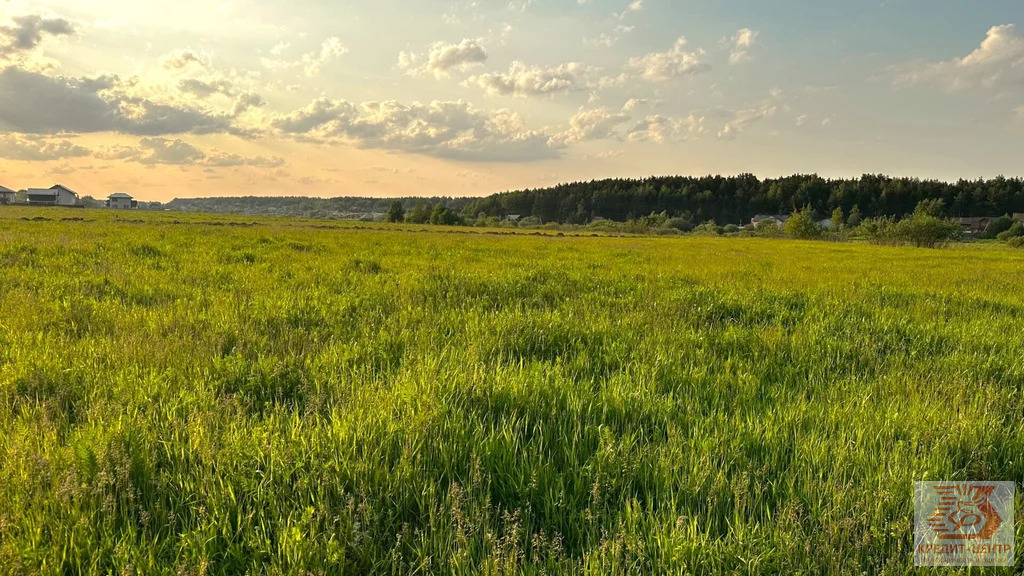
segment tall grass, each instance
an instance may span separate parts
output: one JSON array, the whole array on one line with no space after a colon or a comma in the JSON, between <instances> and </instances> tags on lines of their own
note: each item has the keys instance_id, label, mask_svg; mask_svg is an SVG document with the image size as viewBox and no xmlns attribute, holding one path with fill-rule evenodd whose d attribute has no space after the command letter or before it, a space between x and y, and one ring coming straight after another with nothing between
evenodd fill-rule
<instances>
[{"instance_id":1,"label":"tall grass","mask_svg":"<svg viewBox=\"0 0 1024 576\"><path fill-rule=\"evenodd\" d=\"M84 212L85 222L22 221L28 210L0 212L0 574L138 574L593 574L706 573L902 574L912 570L912 481L928 479L1024 479L1024 276L1024 253L996 246L969 246L940 250L750 239L628 239L473 235L315 227L306 223L259 219L252 227L209 217L136 215L127 223L103 212Z\"/></svg>"}]
</instances>

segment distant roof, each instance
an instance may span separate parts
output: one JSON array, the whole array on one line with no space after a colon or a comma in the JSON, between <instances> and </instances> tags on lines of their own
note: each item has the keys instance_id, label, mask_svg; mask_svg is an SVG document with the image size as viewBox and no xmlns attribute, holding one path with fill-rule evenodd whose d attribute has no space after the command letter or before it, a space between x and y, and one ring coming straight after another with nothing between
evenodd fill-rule
<instances>
[{"instance_id":1,"label":"distant roof","mask_svg":"<svg viewBox=\"0 0 1024 576\"><path fill-rule=\"evenodd\" d=\"M26 191L30 195L43 196L41 195L56 196L58 192L54 189L47 189L30 188Z\"/></svg>"},{"instance_id":2,"label":"distant roof","mask_svg":"<svg viewBox=\"0 0 1024 576\"><path fill-rule=\"evenodd\" d=\"M11 193L11 194L16 193L15 191L10 189L3 186L0 186L0 193L6 194Z\"/></svg>"},{"instance_id":3,"label":"distant roof","mask_svg":"<svg viewBox=\"0 0 1024 576\"><path fill-rule=\"evenodd\" d=\"M112 194L108 196L109 199L122 198L132 199L132 196L126 193L121 192L117 192Z\"/></svg>"},{"instance_id":4,"label":"distant roof","mask_svg":"<svg viewBox=\"0 0 1024 576\"><path fill-rule=\"evenodd\" d=\"M53 190L62 189L75 195L76 196L78 196L78 193L71 189L65 186L60 184L56 184L49 189Z\"/></svg>"}]
</instances>

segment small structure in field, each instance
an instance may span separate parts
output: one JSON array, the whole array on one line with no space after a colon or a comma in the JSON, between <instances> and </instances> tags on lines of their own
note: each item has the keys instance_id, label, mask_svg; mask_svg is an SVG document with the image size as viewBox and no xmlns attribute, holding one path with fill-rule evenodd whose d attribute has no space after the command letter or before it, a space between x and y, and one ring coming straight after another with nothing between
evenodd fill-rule
<instances>
[{"instance_id":1,"label":"small structure in field","mask_svg":"<svg viewBox=\"0 0 1024 576\"><path fill-rule=\"evenodd\" d=\"M504 220L506 221L513 222L518 222L522 217L521 215L517 214L511 214L513 215L509 215L505 216Z\"/></svg>"},{"instance_id":2,"label":"small structure in field","mask_svg":"<svg viewBox=\"0 0 1024 576\"><path fill-rule=\"evenodd\" d=\"M28 200L28 204L32 205L65 206L75 206L79 205L79 195L72 190L62 185L58 184L48 189L37 189L31 188L27 190Z\"/></svg>"},{"instance_id":3,"label":"small structure in field","mask_svg":"<svg viewBox=\"0 0 1024 576\"><path fill-rule=\"evenodd\" d=\"M756 227L759 224L763 222L770 222L775 224L780 227L791 218L787 215L771 215L757 214L751 220L751 225Z\"/></svg>"},{"instance_id":4,"label":"small structure in field","mask_svg":"<svg viewBox=\"0 0 1024 576\"><path fill-rule=\"evenodd\" d=\"M1016 221L1024 222L1024 213L1014 213L1012 218Z\"/></svg>"},{"instance_id":5,"label":"small structure in field","mask_svg":"<svg viewBox=\"0 0 1024 576\"><path fill-rule=\"evenodd\" d=\"M955 219L961 224L964 234L975 235L983 233L990 223L999 217L963 217Z\"/></svg>"},{"instance_id":6,"label":"small structure in field","mask_svg":"<svg viewBox=\"0 0 1024 576\"><path fill-rule=\"evenodd\" d=\"M121 192L120 192L109 195L106 204L110 209L133 209L138 207L138 203L131 195Z\"/></svg>"},{"instance_id":7,"label":"small structure in field","mask_svg":"<svg viewBox=\"0 0 1024 576\"><path fill-rule=\"evenodd\" d=\"M16 192L12 190L2 186L0 186L0 205L14 204L16 199Z\"/></svg>"},{"instance_id":8,"label":"small structure in field","mask_svg":"<svg viewBox=\"0 0 1024 576\"><path fill-rule=\"evenodd\" d=\"M831 230L834 228L834 224L831 219L824 219L818 222L818 226L825 230Z\"/></svg>"}]
</instances>

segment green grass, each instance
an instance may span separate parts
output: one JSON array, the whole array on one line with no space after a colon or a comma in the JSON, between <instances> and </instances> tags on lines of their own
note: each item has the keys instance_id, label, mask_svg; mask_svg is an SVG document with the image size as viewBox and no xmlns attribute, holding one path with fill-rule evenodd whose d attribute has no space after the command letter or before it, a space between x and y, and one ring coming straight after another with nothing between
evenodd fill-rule
<instances>
[{"instance_id":1,"label":"green grass","mask_svg":"<svg viewBox=\"0 0 1024 576\"><path fill-rule=\"evenodd\" d=\"M756 239L503 236L265 219L10 208L0 214L0 574L636 574L669 573L902 574L912 571L913 480L1024 479L1024 252L989 244L937 250Z\"/></svg>"}]
</instances>

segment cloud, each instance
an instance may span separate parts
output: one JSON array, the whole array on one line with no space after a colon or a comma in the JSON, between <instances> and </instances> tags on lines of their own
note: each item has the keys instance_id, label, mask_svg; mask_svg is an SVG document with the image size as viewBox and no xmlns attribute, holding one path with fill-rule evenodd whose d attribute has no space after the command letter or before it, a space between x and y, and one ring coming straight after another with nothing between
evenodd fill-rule
<instances>
[{"instance_id":1,"label":"cloud","mask_svg":"<svg viewBox=\"0 0 1024 576\"><path fill-rule=\"evenodd\" d=\"M579 63L567 63L552 68L532 67L515 60L507 73L489 73L471 77L466 81L465 85L476 85L491 95L526 97L578 90L586 88L586 75L590 69Z\"/></svg>"},{"instance_id":2,"label":"cloud","mask_svg":"<svg viewBox=\"0 0 1024 576\"><path fill-rule=\"evenodd\" d=\"M239 167L244 166L267 167L278 167L284 165L284 160L278 157L248 157L237 154L220 152L216 150L208 154L191 144L180 139L173 139L161 137L142 138L136 146L124 146L120 145L108 147L96 153L96 157L105 160L119 160L147 165L201 166L208 167Z\"/></svg>"},{"instance_id":3,"label":"cloud","mask_svg":"<svg viewBox=\"0 0 1024 576\"><path fill-rule=\"evenodd\" d=\"M0 134L0 158L21 161L47 161L88 156L92 153L89 149L66 140L54 140L11 134Z\"/></svg>"},{"instance_id":4,"label":"cloud","mask_svg":"<svg viewBox=\"0 0 1024 576\"><path fill-rule=\"evenodd\" d=\"M46 36L69 36L75 34L75 27L70 21L60 18L45 18L39 15L25 15L12 18L9 26L0 26L0 57L31 51L41 44Z\"/></svg>"},{"instance_id":5,"label":"cloud","mask_svg":"<svg viewBox=\"0 0 1024 576\"><path fill-rule=\"evenodd\" d=\"M777 111L777 106L769 103L756 108L735 111L719 132L717 137L725 139L733 139L751 125L763 119L771 117L775 115Z\"/></svg>"},{"instance_id":6,"label":"cloud","mask_svg":"<svg viewBox=\"0 0 1024 576\"><path fill-rule=\"evenodd\" d=\"M652 142L656 143L675 142L684 140L691 136L699 136L705 133L705 117L693 114L684 117L678 118L655 115L648 116L634 125L628 132L628 138L630 142Z\"/></svg>"},{"instance_id":7,"label":"cloud","mask_svg":"<svg viewBox=\"0 0 1024 576\"><path fill-rule=\"evenodd\" d=\"M0 71L0 130L29 134L117 132L142 136L181 134L237 133L230 116L212 113L196 108L156 102L146 98L128 93L127 84L115 75L90 78L52 77L12 66Z\"/></svg>"},{"instance_id":8,"label":"cloud","mask_svg":"<svg viewBox=\"0 0 1024 576\"><path fill-rule=\"evenodd\" d=\"M324 67L347 54L348 50L337 37L328 37L319 48L304 54L297 60L290 60L262 58L261 62L264 67L270 70L277 71L301 68L306 77L312 78L318 76ZM280 44L270 51L273 55L278 56L290 45Z\"/></svg>"},{"instance_id":9,"label":"cloud","mask_svg":"<svg viewBox=\"0 0 1024 576\"><path fill-rule=\"evenodd\" d=\"M488 54L482 43L482 39L463 39L459 44L447 44L443 42L437 42L432 45L425 59L415 53L403 52L399 53L399 67L406 70L407 74L416 76L420 75L431 74L437 79L449 77L451 70L464 71L473 66L483 64L488 58Z\"/></svg>"},{"instance_id":10,"label":"cloud","mask_svg":"<svg viewBox=\"0 0 1024 576\"><path fill-rule=\"evenodd\" d=\"M1013 24L991 27L979 47L966 56L950 60L934 62L915 62L893 68L894 85L899 86L929 83L937 84L951 91L966 89L980 86L987 87L1007 86L1018 88L1024 81L1024 37Z\"/></svg>"},{"instance_id":11,"label":"cloud","mask_svg":"<svg viewBox=\"0 0 1024 576\"><path fill-rule=\"evenodd\" d=\"M318 76L324 66L339 58L348 52L347 48L343 46L339 38L335 37L330 37L324 41L319 50L305 54L302 58L302 62L305 73L307 77L313 77Z\"/></svg>"},{"instance_id":12,"label":"cloud","mask_svg":"<svg viewBox=\"0 0 1024 576\"><path fill-rule=\"evenodd\" d=\"M760 32L747 28L743 28L736 33L729 41L731 48L729 59L729 65L736 65L750 60L749 51L754 45Z\"/></svg>"},{"instance_id":13,"label":"cloud","mask_svg":"<svg viewBox=\"0 0 1024 576\"><path fill-rule=\"evenodd\" d=\"M704 51L689 52L684 49L688 41L683 37L679 37L669 51L652 53L643 56L631 58L626 68L640 74L642 78L651 82L664 82L676 77L696 74L711 69L708 65L701 61Z\"/></svg>"},{"instance_id":14,"label":"cloud","mask_svg":"<svg viewBox=\"0 0 1024 576\"><path fill-rule=\"evenodd\" d=\"M190 68L208 69L210 66L210 58L207 54L188 49L178 49L159 57L159 62L163 68L170 70L178 71Z\"/></svg>"},{"instance_id":15,"label":"cloud","mask_svg":"<svg viewBox=\"0 0 1024 576\"><path fill-rule=\"evenodd\" d=\"M620 138L615 129L630 120L630 116L623 113L615 113L604 107L590 109L582 108L569 119L569 129L554 137L554 142L561 144L566 144L610 138Z\"/></svg>"},{"instance_id":16,"label":"cloud","mask_svg":"<svg viewBox=\"0 0 1024 576\"><path fill-rule=\"evenodd\" d=\"M339 139L352 143L359 147L401 151L458 160L503 162L540 160L559 156L557 147L549 143L550 136L527 128L517 114L508 110L489 112L481 111L464 101L436 101L426 104L415 102L407 106L395 101L354 103L320 98L301 109L280 117L273 122L274 127L284 133L298 137L324 140Z\"/></svg>"}]
</instances>

